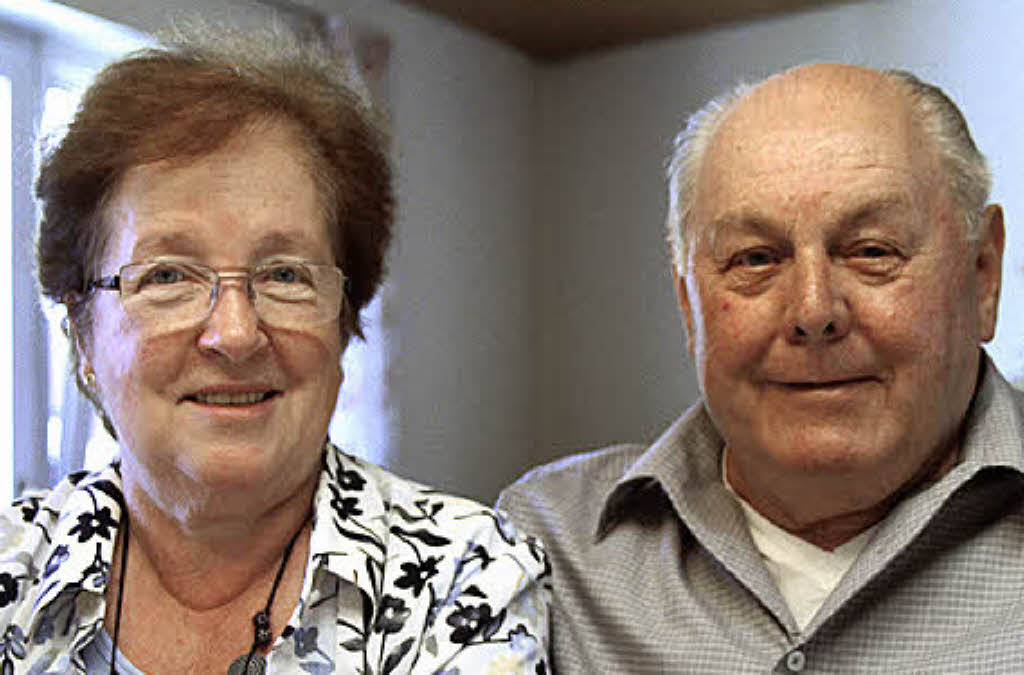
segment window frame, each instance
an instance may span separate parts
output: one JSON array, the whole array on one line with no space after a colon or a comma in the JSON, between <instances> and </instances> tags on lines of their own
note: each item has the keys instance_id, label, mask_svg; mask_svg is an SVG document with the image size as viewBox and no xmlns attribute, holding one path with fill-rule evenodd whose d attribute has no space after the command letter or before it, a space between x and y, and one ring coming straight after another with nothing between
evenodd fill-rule
<instances>
[{"instance_id":1,"label":"window frame","mask_svg":"<svg viewBox=\"0 0 1024 675\"><path fill-rule=\"evenodd\" d=\"M11 408L13 432L13 493L15 497L29 487L41 487L50 483L51 469L46 454L38 451L45 446L48 415L37 414L48 409L48 359L45 350L49 340L46 321L40 309L34 276L34 238L36 215L32 186L34 171L34 128L41 111L42 77L40 40L37 35L20 30L5 22L0 24L3 75L10 79L12 103L12 186L11 273L12 313L10 317L12 340L12 391Z\"/></svg>"}]
</instances>

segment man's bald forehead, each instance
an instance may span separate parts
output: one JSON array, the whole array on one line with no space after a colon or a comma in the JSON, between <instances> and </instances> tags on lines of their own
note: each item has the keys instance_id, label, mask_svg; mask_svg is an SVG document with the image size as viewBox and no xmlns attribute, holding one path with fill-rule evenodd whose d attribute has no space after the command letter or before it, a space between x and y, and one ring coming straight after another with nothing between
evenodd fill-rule
<instances>
[{"instance_id":1,"label":"man's bald forehead","mask_svg":"<svg viewBox=\"0 0 1024 675\"><path fill-rule=\"evenodd\" d=\"M739 161L732 164L739 170L760 137L790 131L789 163L795 165L805 161L815 142L827 142L830 132L867 143L880 131L902 139L902 153L915 156L916 169L928 174L939 168L944 185L960 209L968 239L975 239L992 184L986 160L975 145L960 110L941 89L905 71L873 69L838 63L801 65L752 85L740 85L730 92L712 100L690 116L684 129L676 137L668 168L669 190L666 223L674 268L681 273L686 269L687 254L701 178L710 159L732 154Z\"/></svg>"},{"instance_id":2,"label":"man's bald forehead","mask_svg":"<svg viewBox=\"0 0 1024 675\"><path fill-rule=\"evenodd\" d=\"M911 121L912 109L906 88L897 80L888 74L868 68L843 64L827 63L800 66L772 76L742 96L733 106L723 121L721 132L741 126L745 123L768 120L772 125L800 124L806 121L805 116L812 113L823 126L832 120L840 124L852 115L874 114L895 123L905 124Z\"/></svg>"},{"instance_id":3,"label":"man's bald forehead","mask_svg":"<svg viewBox=\"0 0 1024 675\"><path fill-rule=\"evenodd\" d=\"M838 63L816 63L798 66L771 76L766 79L748 93L747 98L755 94L768 95L774 92L791 92L801 89L843 90L868 95L901 94L898 83L887 73L867 67Z\"/></svg>"}]
</instances>

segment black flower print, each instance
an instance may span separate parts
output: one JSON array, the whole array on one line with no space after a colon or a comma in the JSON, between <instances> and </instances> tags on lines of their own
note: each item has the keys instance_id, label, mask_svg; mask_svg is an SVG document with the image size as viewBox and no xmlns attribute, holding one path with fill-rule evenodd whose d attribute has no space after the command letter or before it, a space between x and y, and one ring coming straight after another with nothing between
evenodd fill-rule
<instances>
[{"instance_id":1,"label":"black flower print","mask_svg":"<svg viewBox=\"0 0 1024 675\"><path fill-rule=\"evenodd\" d=\"M490 555L485 547L479 544L477 544L470 553L467 558L467 562L471 560L478 559L480 562L480 569L486 569L489 564L494 561L494 558Z\"/></svg>"},{"instance_id":2,"label":"black flower print","mask_svg":"<svg viewBox=\"0 0 1024 675\"><path fill-rule=\"evenodd\" d=\"M454 628L450 638L453 643L465 644L491 623L493 619L491 607L486 602L476 606L468 605L461 608L447 618L447 623Z\"/></svg>"},{"instance_id":3,"label":"black flower print","mask_svg":"<svg viewBox=\"0 0 1024 675\"><path fill-rule=\"evenodd\" d=\"M116 531L117 523L113 520L109 507L103 507L94 513L90 512L78 515L78 523L70 531L70 535L78 534L80 543L84 543L96 534L105 539L110 539L112 529Z\"/></svg>"},{"instance_id":4,"label":"black flower print","mask_svg":"<svg viewBox=\"0 0 1024 675\"><path fill-rule=\"evenodd\" d=\"M438 573L437 564L441 559L434 556L429 556L419 564L413 563L403 563L400 567L403 574L395 583L396 587L401 588L412 588L414 596L418 597L427 581Z\"/></svg>"},{"instance_id":5,"label":"black flower print","mask_svg":"<svg viewBox=\"0 0 1024 675\"><path fill-rule=\"evenodd\" d=\"M33 497L28 499L20 505L22 517L24 522L30 522L34 520L39 513L40 498Z\"/></svg>"},{"instance_id":6,"label":"black flower print","mask_svg":"<svg viewBox=\"0 0 1024 675\"><path fill-rule=\"evenodd\" d=\"M356 491L361 490L367 481L357 472L352 470L344 470L339 472L338 479L338 484L342 490L351 491Z\"/></svg>"},{"instance_id":7,"label":"black flower print","mask_svg":"<svg viewBox=\"0 0 1024 675\"><path fill-rule=\"evenodd\" d=\"M18 582L13 576L5 572L0 572L0 608L4 607L14 602L18 596Z\"/></svg>"},{"instance_id":8,"label":"black flower print","mask_svg":"<svg viewBox=\"0 0 1024 675\"><path fill-rule=\"evenodd\" d=\"M390 595L384 595L379 606L376 620L374 624L374 630L379 633L392 634L400 631L411 613L411 609L407 607L403 600Z\"/></svg>"},{"instance_id":9,"label":"black flower print","mask_svg":"<svg viewBox=\"0 0 1024 675\"><path fill-rule=\"evenodd\" d=\"M332 506L340 520L346 520L353 516L361 515L362 511L358 506L358 499L353 497L340 499L332 500Z\"/></svg>"},{"instance_id":10,"label":"black flower print","mask_svg":"<svg viewBox=\"0 0 1024 675\"><path fill-rule=\"evenodd\" d=\"M338 487L333 484L329 486L333 497L330 501L330 506L339 520L347 520L355 516L361 515L363 512L359 505L359 499L356 497L343 497Z\"/></svg>"}]
</instances>

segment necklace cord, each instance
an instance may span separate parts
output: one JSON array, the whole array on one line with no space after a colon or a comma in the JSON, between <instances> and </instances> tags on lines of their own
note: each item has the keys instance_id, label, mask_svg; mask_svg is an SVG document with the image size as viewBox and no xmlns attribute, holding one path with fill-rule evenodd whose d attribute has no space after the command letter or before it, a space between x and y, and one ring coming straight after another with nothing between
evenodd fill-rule
<instances>
[{"instance_id":1,"label":"necklace cord","mask_svg":"<svg viewBox=\"0 0 1024 675\"><path fill-rule=\"evenodd\" d=\"M271 639L269 617L275 597L295 544L299 536L309 521L307 517L290 539L284 551L281 563L277 571L265 608L253 615L254 637L252 646L246 657L242 672L247 673L252 659L260 647L269 644ZM118 593L115 612L115 618L109 675L117 675L116 661L120 630L130 536L130 522L127 507L122 511L124 523L122 542L123 547L118 585Z\"/></svg>"},{"instance_id":2,"label":"necklace cord","mask_svg":"<svg viewBox=\"0 0 1024 675\"><path fill-rule=\"evenodd\" d=\"M124 533L122 539L123 547L118 585L118 593L115 612L115 620L110 665L110 675L116 675L116 664L117 648L120 630L126 572L128 561L128 555L130 531L130 520L126 504L121 514L124 521Z\"/></svg>"},{"instance_id":3,"label":"necklace cord","mask_svg":"<svg viewBox=\"0 0 1024 675\"><path fill-rule=\"evenodd\" d=\"M272 637L270 629L270 614L272 605L295 544L309 519L306 519L292 536L285 549L281 564L278 569L264 610L253 615L254 633L254 639L250 650L246 656L243 674L248 672L250 662L260 647L270 644Z\"/></svg>"}]
</instances>

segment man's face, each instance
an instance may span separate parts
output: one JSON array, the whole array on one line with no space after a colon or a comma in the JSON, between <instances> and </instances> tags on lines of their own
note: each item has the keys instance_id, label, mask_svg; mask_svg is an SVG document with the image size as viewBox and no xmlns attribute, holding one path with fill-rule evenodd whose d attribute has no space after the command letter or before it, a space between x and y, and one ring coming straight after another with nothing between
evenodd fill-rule
<instances>
[{"instance_id":1,"label":"man's face","mask_svg":"<svg viewBox=\"0 0 1024 675\"><path fill-rule=\"evenodd\" d=\"M711 415L731 452L730 477L746 484L771 484L783 492L782 501L799 500L800 479L813 477L855 487L836 497L851 502L822 507L823 515L831 508L863 508L891 495L943 449L950 449L973 392L979 361L978 343L991 338L994 328L1002 241L997 209L989 210L981 243L967 243L961 217L947 191L934 149L912 120L903 96L871 71L825 66L795 71L762 85L731 113L712 142L699 173L688 269L679 290L700 382Z\"/></svg>"}]
</instances>

